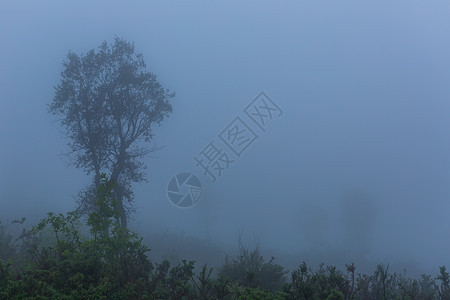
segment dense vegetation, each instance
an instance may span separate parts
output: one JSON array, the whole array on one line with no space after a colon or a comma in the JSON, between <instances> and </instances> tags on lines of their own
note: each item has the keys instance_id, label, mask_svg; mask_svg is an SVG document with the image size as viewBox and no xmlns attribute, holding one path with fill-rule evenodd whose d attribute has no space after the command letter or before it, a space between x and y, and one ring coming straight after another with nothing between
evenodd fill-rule
<instances>
[{"instance_id":1,"label":"dense vegetation","mask_svg":"<svg viewBox=\"0 0 450 300\"><path fill-rule=\"evenodd\" d=\"M445 267L440 267L440 274L435 278L429 275L423 275L418 279L411 279L404 274L390 273L388 266L379 265L371 275L357 273L354 264L346 265L346 271L342 272L335 267L322 265L318 270L313 270L304 262L290 274L272 258L266 261L257 248L250 251L239 244L240 254L236 257L226 257L216 276L212 276L213 270L205 265L195 273L195 262L183 260L180 264L171 266L168 259L158 263L150 261L147 255L149 250L139 236L120 225L117 203L112 196L113 183L103 175L94 210L85 221L90 231L84 233L82 219L76 211L65 214L48 213L47 217L29 230L24 230L15 240L7 227L15 223L24 223L24 218L4 225L0 222L0 299L450 299L450 277Z\"/></svg>"}]
</instances>

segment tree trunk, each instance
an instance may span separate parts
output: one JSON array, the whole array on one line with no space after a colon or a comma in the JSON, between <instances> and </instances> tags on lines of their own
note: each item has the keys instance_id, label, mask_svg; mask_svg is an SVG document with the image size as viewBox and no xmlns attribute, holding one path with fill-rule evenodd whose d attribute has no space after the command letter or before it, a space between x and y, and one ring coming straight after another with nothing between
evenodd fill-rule
<instances>
[{"instance_id":1,"label":"tree trunk","mask_svg":"<svg viewBox=\"0 0 450 300\"><path fill-rule=\"evenodd\" d=\"M117 188L115 192L116 199L118 207L117 207L119 211L120 215L120 224L122 228L127 229L127 218L125 210L123 203L123 195L121 191L120 192L121 187L119 186L117 186Z\"/></svg>"}]
</instances>

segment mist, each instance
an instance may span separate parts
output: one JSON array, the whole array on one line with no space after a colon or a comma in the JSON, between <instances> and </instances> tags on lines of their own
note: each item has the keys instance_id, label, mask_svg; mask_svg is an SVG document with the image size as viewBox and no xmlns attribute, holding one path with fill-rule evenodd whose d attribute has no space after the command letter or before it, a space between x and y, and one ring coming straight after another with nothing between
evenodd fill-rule
<instances>
[{"instance_id":1,"label":"mist","mask_svg":"<svg viewBox=\"0 0 450 300\"><path fill-rule=\"evenodd\" d=\"M438 266L448 263L450 213L450 120L450 35L449 2L389 1L366 2L344 1L228 1L224 2L190 1L114 3L103 1L55 2L7 2L0 3L0 218L7 220L24 217L32 224L50 211L64 212L75 208L77 193L91 181L82 170L67 164L68 140L55 116L48 113L48 106L53 99L67 53L86 53L106 41L111 43L115 36L134 42L137 51L142 53L148 68L164 86L177 94L172 101L173 111L154 131L153 143L161 148L145 158L148 183L133 184L135 213L131 216L130 227L144 237L153 255L188 256L218 265L225 254L236 250L239 233L247 247L257 246L291 270L303 260L317 265L321 262L342 266L346 263L359 262L362 270L370 270L379 262L389 263L397 270L406 268L413 273L436 273ZM237 116L254 131L257 138L238 156L228 150L228 155L235 160L214 182L194 160L211 141L227 149L219 136ZM187 208L176 207L168 197L168 184L172 177L183 172L193 174L201 183L202 192L197 204ZM279 109L263 131L244 111L262 91Z\"/></svg>"}]
</instances>

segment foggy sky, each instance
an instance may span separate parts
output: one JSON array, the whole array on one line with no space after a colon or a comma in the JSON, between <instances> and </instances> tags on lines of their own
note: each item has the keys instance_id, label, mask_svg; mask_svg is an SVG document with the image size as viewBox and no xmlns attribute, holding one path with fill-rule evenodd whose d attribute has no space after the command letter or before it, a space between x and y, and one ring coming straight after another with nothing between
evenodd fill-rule
<instances>
[{"instance_id":1,"label":"foggy sky","mask_svg":"<svg viewBox=\"0 0 450 300\"><path fill-rule=\"evenodd\" d=\"M171 229L233 245L238 231L242 228L250 241L257 240L262 246L292 253L302 249L349 249L358 255L364 253L383 261L410 260L435 268L448 262L450 218L450 84L450 3L443 1L364 1L169 1L113 3L107 1L45 2L24 2L2 1L0 8L0 214L3 220L23 217L42 218L48 210L65 211L75 208L74 195L91 180L82 171L66 165L67 140L56 118L47 113L67 52L84 53L106 41L112 42L115 35L135 42L136 50L142 53L149 69L164 87L176 92L173 113L155 131L154 143L165 148L146 158L149 183L134 185L137 212L132 227L140 231ZM216 182L212 183L195 164L193 157L221 132L261 91L265 91L285 112ZM192 172L200 178L205 191L198 205L189 209L177 209L167 200L166 187L171 177L179 172Z\"/></svg>"}]
</instances>

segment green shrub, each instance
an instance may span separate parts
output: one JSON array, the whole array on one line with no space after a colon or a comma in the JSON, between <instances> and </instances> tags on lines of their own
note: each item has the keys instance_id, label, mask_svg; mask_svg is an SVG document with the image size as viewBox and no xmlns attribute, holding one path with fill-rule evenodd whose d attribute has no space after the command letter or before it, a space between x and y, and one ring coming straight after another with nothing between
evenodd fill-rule
<instances>
[{"instance_id":1,"label":"green shrub","mask_svg":"<svg viewBox=\"0 0 450 300\"><path fill-rule=\"evenodd\" d=\"M336 267L320 265L319 270L315 272L310 269L304 261L298 269L293 271L291 275L291 283L287 285L285 290L291 295L293 299L344 299L345 295L349 295L350 288L349 287L349 282L341 271L337 270Z\"/></svg>"},{"instance_id":2,"label":"green shrub","mask_svg":"<svg viewBox=\"0 0 450 300\"><path fill-rule=\"evenodd\" d=\"M224 263L219 271L219 275L232 281L237 282L244 287L257 288L271 292L281 290L286 281L286 274L288 273L281 265L274 263L274 256L267 263L260 253L258 247L250 251L244 248L240 240L239 243L240 254L235 258L227 256Z\"/></svg>"}]
</instances>

